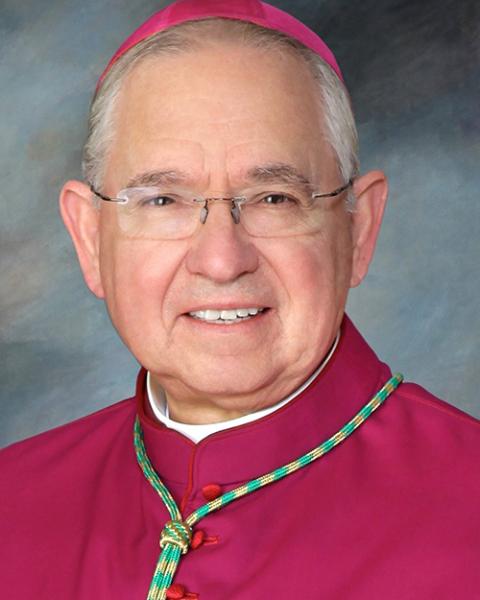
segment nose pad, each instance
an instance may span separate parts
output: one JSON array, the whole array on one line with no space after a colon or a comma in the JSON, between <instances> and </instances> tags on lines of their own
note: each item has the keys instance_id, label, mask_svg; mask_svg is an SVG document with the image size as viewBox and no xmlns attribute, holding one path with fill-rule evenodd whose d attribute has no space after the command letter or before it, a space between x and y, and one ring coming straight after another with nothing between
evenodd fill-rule
<instances>
[{"instance_id":1,"label":"nose pad","mask_svg":"<svg viewBox=\"0 0 480 600\"><path fill-rule=\"evenodd\" d=\"M200 214L200 222L202 225L205 224L206 221L208 216L208 200L206 200L204 205L201 209Z\"/></svg>"},{"instance_id":2,"label":"nose pad","mask_svg":"<svg viewBox=\"0 0 480 600\"><path fill-rule=\"evenodd\" d=\"M231 204L230 212L234 223L239 225L240 221L240 210L235 200L228 198L205 198L205 203L200 212L200 220L201 224L205 224L209 213L209 206L208 206L210 202L224 202L222 203L230 202Z\"/></svg>"},{"instance_id":3,"label":"nose pad","mask_svg":"<svg viewBox=\"0 0 480 600\"><path fill-rule=\"evenodd\" d=\"M236 200L232 200L231 213L233 220L235 224L239 224L240 222L240 209L238 205L235 201Z\"/></svg>"}]
</instances>

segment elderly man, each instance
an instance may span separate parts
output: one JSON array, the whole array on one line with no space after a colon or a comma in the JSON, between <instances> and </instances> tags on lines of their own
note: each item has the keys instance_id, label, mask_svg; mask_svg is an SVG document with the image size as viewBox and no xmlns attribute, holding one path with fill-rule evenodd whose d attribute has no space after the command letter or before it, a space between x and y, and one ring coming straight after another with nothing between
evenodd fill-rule
<instances>
[{"instance_id":1,"label":"elderly man","mask_svg":"<svg viewBox=\"0 0 480 600\"><path fill-rule=\"evenodd\" d=\"M88 287L107 304L114 327L141 365L136 396L86 418L8 448L2 453L2 599L19 600L202 598L206 600L256 600L261 598L404 599L480 598L480 488L478 472L480 429L478 422L390 372L377 358L344 313L348 289L362 282L372 257L387 196L386 176L378 170L359 175L355 124L338 64L324 42L294 18L258 0L183 0L157 13L124 42L101 77L92 106L84 163L85 181L67 181L60 198L62 216L74 242Z\"/></svg>"}]
</instances>

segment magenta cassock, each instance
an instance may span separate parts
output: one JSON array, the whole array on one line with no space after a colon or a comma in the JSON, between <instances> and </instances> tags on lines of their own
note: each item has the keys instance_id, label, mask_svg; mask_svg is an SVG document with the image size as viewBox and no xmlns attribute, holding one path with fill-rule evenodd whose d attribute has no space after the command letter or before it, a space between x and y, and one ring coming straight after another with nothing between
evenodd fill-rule
<instances>
[{"instance_id":1,"label":"magenta cassock","mask_svg":"<svg viewBox=\"0 0 480 600\"><path fill-rule=\"evenodd\" d=\"M378 411L347 440L317 462L206 517L197 527L205 533L204 542L182 559L175 581L201 600L320 599L371 600L480 599L480 422L439 400L415 384L403 383ZM8 600L145 599L158 556L160 532L169 515L137 465L131 436L136 413L140 414L148 455L185 515L206 502L204 493L218 485L223 492L301 456L335 432L360 409L390 377L390 368L380 362L349 320L345 317L340 343L326 368L301 395L276 412L260 420L211 435L197 445L176 432L159 425L145 409L145 371L139 373L136 398L125 400L90 416L11 446L1 453L0 597Z\"/></svg>"}]
</instances>

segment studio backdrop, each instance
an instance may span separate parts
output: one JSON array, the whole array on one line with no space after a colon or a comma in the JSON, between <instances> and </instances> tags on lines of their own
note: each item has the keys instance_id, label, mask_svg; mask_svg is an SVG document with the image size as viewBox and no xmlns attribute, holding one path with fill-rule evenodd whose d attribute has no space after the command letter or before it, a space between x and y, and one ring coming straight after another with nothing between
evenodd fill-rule
<instances>
[{"instance_id":1,"label":"studio backdrop","mask_svg":"<svg viewBox=\"0 0 480 600\"><path fill-rule=\"evenodd\" d=\"M466 411L480 418L480 400L478 395L480 263L480 5L477 0L381 0L272 0L272 4L297 16L323 37L337 56L351 94L359 129L362 169L382 168L390 179L390 198L375 259L365 282L351 294L347 311L380 357L405 376ZM81 149L85 138L88 107L96 81L108 59L128 33L166 2L149 0L2 0L0 7L0 103L1 127L0 286L1 352L0 445L4 445L88 413L132 394L138 366L116 336L102 303L90 294L83 282L74 252L58 214L58 193L65 179L80 178Z\"/></svg>"}]
</instances>

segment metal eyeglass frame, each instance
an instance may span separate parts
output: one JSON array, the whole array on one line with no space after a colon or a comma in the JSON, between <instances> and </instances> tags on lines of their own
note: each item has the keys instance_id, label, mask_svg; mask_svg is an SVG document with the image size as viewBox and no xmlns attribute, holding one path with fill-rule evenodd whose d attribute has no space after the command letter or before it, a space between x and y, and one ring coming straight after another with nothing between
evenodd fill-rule
<instances>
[{"instance_id":1,"label":"metal eyeglass frame","mask_svg":"<svg viewBox=\"0 0 480 600\"><path fill-rule=\"evenodd\" d=\"M200 203L204 203L200 213L200 223L205 224L208 214L208 206L210 202L231 202L231 212L232 218L235 224L240 224L240 205L248 200L245 196L239 196L237 197L209 197L205 198L201 197L192 199L195 202ZM342 193L352 186L354 179L351 177L347 183L331 192L325 193L312 193L312 199L335 197ZM129 200L124 198L112 197L103 194L96 190L92 183L89 183L89 187L92 193L104 201L122 204L127 204Z\"/></svg>"}]
</instances>

